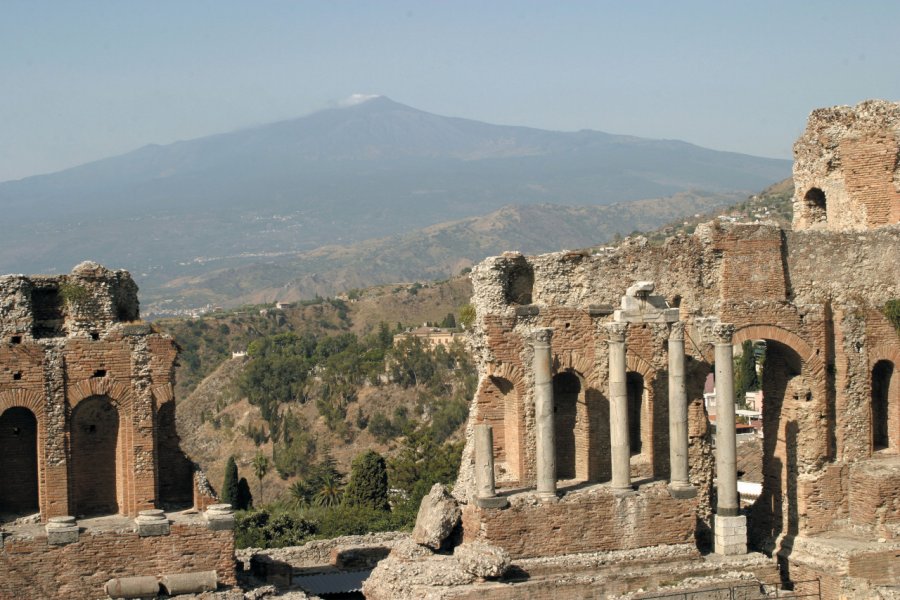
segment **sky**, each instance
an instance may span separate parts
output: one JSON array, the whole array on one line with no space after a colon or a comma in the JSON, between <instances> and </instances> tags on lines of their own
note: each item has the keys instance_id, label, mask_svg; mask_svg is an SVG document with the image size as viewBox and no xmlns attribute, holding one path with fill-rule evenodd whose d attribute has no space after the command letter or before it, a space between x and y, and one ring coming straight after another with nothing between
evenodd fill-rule
<instances>
[{"instance_id":1,"label":"sky","mask_svg":"<svg viewBox=\"0 0 900 600\"><path fill-rule=\"evenodd\" d=\"M900 1L704 1L532 2L525 0L399 2L391 1L245 1L216 0L92 1L0 0L0 182L55 171L154 143L164 144L300 116L339 104L356 94L379 94L429 112L496 123L569 131L587 129L657 138L675 138L716 149L787 159L811 109L873 98L900 100Z\"/></svg>"}]
</instances>

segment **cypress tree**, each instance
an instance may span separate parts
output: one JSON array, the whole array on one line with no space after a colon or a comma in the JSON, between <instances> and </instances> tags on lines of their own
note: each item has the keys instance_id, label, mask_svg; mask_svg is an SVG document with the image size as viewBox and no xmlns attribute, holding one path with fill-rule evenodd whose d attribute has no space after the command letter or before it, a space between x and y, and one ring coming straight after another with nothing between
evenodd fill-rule
<instances>
[{"instance_id":1,"label":"cypress tree","mask_svg":"<svg viewBox=\"0 0 900 600\"><path fill-rule=\"evenodd\" d=\"M745 340L742 345L742 354L737 360L737 366L735 370L735 399L740 407L746 407L746 392L758 389L758 385L756 369L756 363L753 346L751 340Z\"/></svg>"},{"instance_id":2,"label":"cypress tree","mask_svg":"<svg viewBox=\"0 0 900 600\"><path fill-rule=\"evenodd\" d=\"M251 508L253 499L249 484L246 478L241 477L237 486L237 493L235 503L235 508L239 510L247 510Z\"/></svg>"},{"instance_id":3,"label":"cypress tree","mask_svg":"<svg viewBox=\"0 0 900 600\"><path fill-rule=\"evenodd\" d=\"M220 500L221 502L230 504L235 508L238 497L238 471L234 457L230 456L226 465L224 479Z\"/></svg>"},{"instance_id":4,"label":"cypress tree","mask_svg":"<svg viewBox=\"0 0 900 600\"><path fill-rule=\"evenodd\" d=\"M388 498L388 481L386 464L384 458L374 450L369 450L355 457L352 464L350 481L344 493L343 504L349 506L362 506L378 510L385 510L389 509Z\"/></svg>"}]
</instances>

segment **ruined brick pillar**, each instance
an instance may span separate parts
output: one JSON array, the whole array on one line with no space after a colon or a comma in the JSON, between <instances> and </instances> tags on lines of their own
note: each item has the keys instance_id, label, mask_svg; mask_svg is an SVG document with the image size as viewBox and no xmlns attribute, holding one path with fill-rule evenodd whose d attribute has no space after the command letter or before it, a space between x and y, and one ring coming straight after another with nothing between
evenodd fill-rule
<instances>
[{"instance_id":1,"label":"ruined brick pillar","mask_svg":"<svg viewBox=\"0 0 900 600\"><path fill-rule=\"evenodd\" d=\"M552 328L541 328L533 331L531 342L534 350L533 365L536 432L537 493L546 497L556 497L556 456L554 422L554 407L551 366L551 348Z\"/></svg>"},{"instance_id":2,"label":"ruined brick pillar","mask_svg":"<svg viewBox=\"0 0 900 600\"><path fill-rule=\"evenodd\" d=\"M630 472L630 451L626 373L626 349L625 342L628 324L615 322L607 324L609 355L609 385L611 458L612 476L611 485L614 490L625 491L632 491Z\"/></svg>"},{"instance_id":3,"label":"ruined brick pillar","mask_svg":"<svg viewBox=\"0 0 900 600\"><path fill-rule=\"evenodd\" d=\"M696 496L696 489L690 485L688 474L688 422L687 397L685 383L685 366L684 323L679 321L671 324L668 346L669 439L670 459L670 491L675 498L687 498Z\"/></svg>"}]
</instances>

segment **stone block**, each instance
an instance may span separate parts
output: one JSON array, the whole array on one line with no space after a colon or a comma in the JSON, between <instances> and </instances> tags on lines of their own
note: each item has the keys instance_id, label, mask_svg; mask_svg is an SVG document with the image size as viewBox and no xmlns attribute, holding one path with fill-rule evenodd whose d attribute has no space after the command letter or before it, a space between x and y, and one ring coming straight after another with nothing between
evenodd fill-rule
<instances>
[{"instance_id":1,"label":"stone block","mask_svg":"<svg viewBox=\"0 0 900 600\"><path fill-rule=\"evenodd\" d=\"M746 518L743 514L738 516L716 516L714 519L714 544L716 554L725 555L739 555L747 553L747 535Z\"/></svg>"},{"instance_id":2,"label":"stone block","mask_svg":"<svg viewBox=\"0 0 900 600\"><path fill-rule=\"evenodd\" d=\"M226 530L234 530L235 520L233 512L230 504L215 504L208 507L204 515L206 519L208 528L215 531Z\"/></svg>"},{"instance_id":3,"label":"stone block","mask_svg":"<svg viewBox=\"0 0 900 600\"><path fill-rule=\"evenodd\" d=\"M76 522L75 517L69 516L51 517L46 527L47 539L48 545L63 545L77 542L79 537L79 529Z\"/></svg>"},{"instance_id":4,"label":"stone block","mask_svg":"<svg viewBox=\"0 0 900 600\"><path fill-rule=\"evenodd\" d=\"M435 550L439 549L446 538L453 532L460 520L461 512L457 502L449 492L446 487L440 484L435 484L428 495L422 499L415 526L411 538L417 543Z\"/></svg>"},{"instance_id":5,"label":"stone block","mask_svg":"<svg viewBox=\"0 0 900 600\"><path fill-rule=\"evenodd\" d=\"M509 506L509 502L507 498L503 496L494 496L490 497L475 497L475 503L479 508L501 509Z\"/></svg>"},{"instance_id":6,"label":"stone block","mask_svg":"<svg viewBox=\"0 0 900 600\"><path fill-rule=\"evenodd\" d=\"M138 529L138 533L140 537L167 535L170 533L170 524L163 510L157 509L139 511L139 515L135 520Z\"/></svg>"}]
</instances>

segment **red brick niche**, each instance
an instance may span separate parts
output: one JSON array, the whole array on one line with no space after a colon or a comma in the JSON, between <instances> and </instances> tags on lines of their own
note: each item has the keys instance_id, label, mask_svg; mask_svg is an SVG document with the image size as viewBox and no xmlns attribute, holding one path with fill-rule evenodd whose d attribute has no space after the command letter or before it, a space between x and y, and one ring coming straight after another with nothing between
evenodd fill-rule
<instances>
[{"instance_id":1,"label":"red brick niche","mask_svg":"<svg viewBox=\"0 0 900 600\"><path fill-rule=\"evenodd\" d=\"M112 578L150 575L158 577L165 575L216 570L220 584L235 585L233 532L229 530L210 530L199 518L195 524L171 524L171 535L140 537L137 532L105 531L83 531L77 542L61 546L48 545L46 536L26 536L6 538L0 551L0 600L16 598L64 598L68 600L90 600L107 596L103 587Z\"/></svg>"},{"instance_id":2,"label":"red brick niche","mask_svg":"<svg viewBox=\"0 0 900 600\"><path fill-rule=\"evenodd\" d=\"M606 485L568 494L556 503L529 502L527 498L515 499L507 509L483 509L469 503L463 510L464 541L482 540L504 548L513 559L561 555L573 553L624 550L670 544L693 544L698 499L676 499L671 496L664 482L656 482L641 487L636 494L618 497Z\"/></svg>"}]
</instances>

